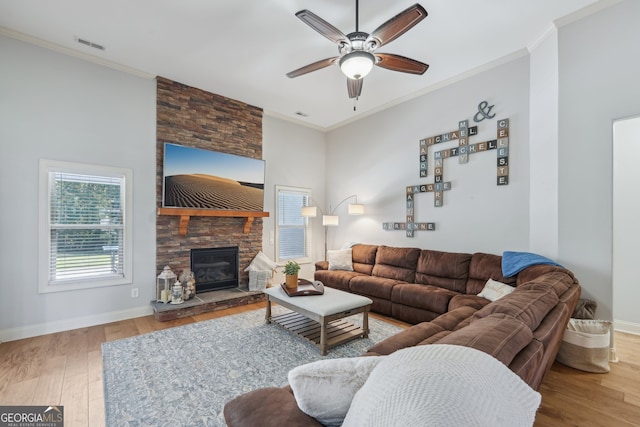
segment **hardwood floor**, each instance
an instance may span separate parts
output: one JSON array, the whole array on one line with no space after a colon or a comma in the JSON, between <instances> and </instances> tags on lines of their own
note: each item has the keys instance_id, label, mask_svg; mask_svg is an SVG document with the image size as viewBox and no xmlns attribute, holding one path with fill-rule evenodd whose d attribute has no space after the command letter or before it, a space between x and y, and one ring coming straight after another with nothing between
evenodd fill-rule
<instances>
[{"instance_id":1,"label":"hardwood floor","mask_svg":"<svg viewBox=\"0 0 640 427\"><path fill-rule=\"evenodd\" d=\"M65 427L84 426L104 426L104 398L103 393L101 343L172 327L265 307L263 302L166 322L157 322L153 316L149 316L10 342L0 344L0 405L65 405ZM611 364L611 372L607 374L589 374L555 363L541 386L542 404L536 418L535 427L558 426L603 426L640 426L640 336L617 333L615 337L620 363ZM401 326L408 325L373 313L372 316Z\"/></svg>"}]
</instances>

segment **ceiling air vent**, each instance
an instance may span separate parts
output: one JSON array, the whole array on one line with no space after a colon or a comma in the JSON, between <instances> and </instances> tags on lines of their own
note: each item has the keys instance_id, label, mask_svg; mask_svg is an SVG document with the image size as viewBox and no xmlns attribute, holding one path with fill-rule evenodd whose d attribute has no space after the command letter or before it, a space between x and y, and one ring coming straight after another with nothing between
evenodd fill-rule
<instances>
[{"instance_id":1,"label":"ceiling air vent","mask_svg":"<svg viewBox=\"0 0 640 427\"><path fill-rule=\"evenodd\" d=\"M92 48L98 49L103 51L107 49L102 45L77 37L75 37L75 40L79 43L88 46Z\"/></svg>"}]
</instances>

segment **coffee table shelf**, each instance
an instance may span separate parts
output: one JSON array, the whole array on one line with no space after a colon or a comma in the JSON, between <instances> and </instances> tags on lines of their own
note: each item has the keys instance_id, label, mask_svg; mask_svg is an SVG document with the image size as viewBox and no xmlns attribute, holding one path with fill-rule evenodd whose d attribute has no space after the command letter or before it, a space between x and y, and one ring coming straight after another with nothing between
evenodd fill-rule
<instances>
[{"instance_id":1,"label":"coffee table shelf","mask_svg":"<svg viewBox=\"0 0 640 427\"><path fill-rule=\"evenodd\" d=\"M304 316L294 312L290 312L281 315L272 317L271 321L275 323L294 334L299 336L319 346L321 343L321 324ZM343 319L338 319L327 324L327 349L361 337L365 336L365 332L362 327L353 324Z\"/></svg>"}]
</instances>

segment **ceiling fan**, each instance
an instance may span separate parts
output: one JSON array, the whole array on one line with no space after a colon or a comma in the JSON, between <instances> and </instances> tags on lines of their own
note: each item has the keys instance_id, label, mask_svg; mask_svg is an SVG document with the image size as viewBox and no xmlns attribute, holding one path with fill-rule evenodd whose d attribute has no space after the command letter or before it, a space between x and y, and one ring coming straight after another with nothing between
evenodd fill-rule
<instances>
[{"instance_id":1,"label":"ceiling fan","mask_svg":"<svg viewBox=\"0 0 640 427\"><path fill-rule=\"evenodd\" d=\"M385 22L370 34L359 31L358 18L358 0L356 0L356 10L355 31L346 35L338 29L310 11L305 9L294 14L312 28L325 37L338 45L339 56L323 59L287 73L287 77L294 78L327 67L335 63L339 65L342 71L347 77L347 85L350 98L358 98L362 93L363 78L370 72L374 65L394 71L421 75L428 69L429 65L403 56L386 53L376 53L376 49L394 40L412 28L427 16L427 11L419 4L415 4Z\"/></svg>"}]
</instances>

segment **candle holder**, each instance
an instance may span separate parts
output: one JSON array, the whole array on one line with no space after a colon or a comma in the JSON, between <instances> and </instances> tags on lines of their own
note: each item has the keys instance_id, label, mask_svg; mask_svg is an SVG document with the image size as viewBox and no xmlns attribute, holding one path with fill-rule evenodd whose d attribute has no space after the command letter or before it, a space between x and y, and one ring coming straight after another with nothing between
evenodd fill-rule
<instances>
[{"instance_id":1,"label":"candle holder","mask_svg":"<svg viewBox=\"0 0 640 427\"><path fill-rule=\"evenodd\" d=\"M183 287L179 281L173 285L171 295L171 304L180 304L184 302L183 297Z\"/></svg>"},{"instance_id":2,"label":"candle holder","mask_svg":"<svg viewBox=\"0 0 640 427\"><path fill-rule=\"evenodd\" d=\"M173 273L169 266L165 266L162 272L158 276L156 280L156 301L158 302L167 303L171 301L172 289L177 280L177 276Z\"/></svg>"}]
</instances>

